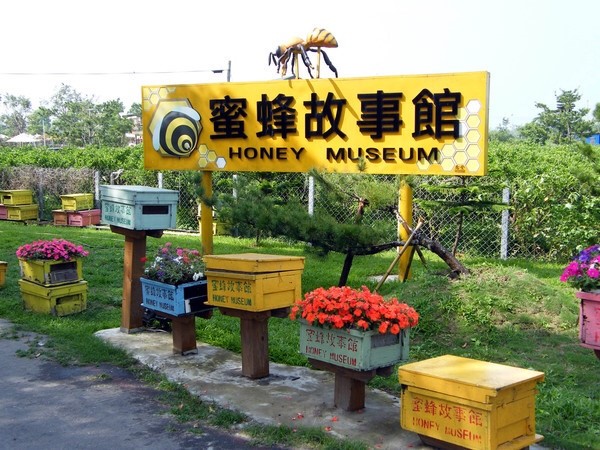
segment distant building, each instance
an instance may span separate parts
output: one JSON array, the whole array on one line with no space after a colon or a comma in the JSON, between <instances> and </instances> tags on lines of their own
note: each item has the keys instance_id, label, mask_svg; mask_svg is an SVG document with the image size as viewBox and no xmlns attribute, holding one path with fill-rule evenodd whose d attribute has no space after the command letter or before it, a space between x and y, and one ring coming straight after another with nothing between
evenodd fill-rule
<instances>
[{"instance_id":1,"label":"distant building","mask_svg":"<svg viewBox=\"0 0 600 450\"><path fill-rule=\"evenodd\" d=\"M596 134L595 134L585 139L585 141L587 144L594 145L600 145L600 133Z\"/></svg>"}]
</instances>

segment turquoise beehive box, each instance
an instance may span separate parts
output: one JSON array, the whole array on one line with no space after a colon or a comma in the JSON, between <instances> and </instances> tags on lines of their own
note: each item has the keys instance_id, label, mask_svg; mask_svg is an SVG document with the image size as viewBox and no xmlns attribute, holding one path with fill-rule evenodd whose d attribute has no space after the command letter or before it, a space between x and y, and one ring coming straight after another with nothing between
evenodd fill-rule
<instances>
[{"instance_id":1,"label":"turquoise beehive box","mask_svg":"<svg viewBox=\"0 0 600 450\"><path fill-rule=\"evenodd\" d=\"M175 228L176 224L177 205L179 196L179 191L142 186L102 185L100 189L101 208L102 212L101 217L103 223L133 230L162 230Z\"/></svg>"}]
</instances>

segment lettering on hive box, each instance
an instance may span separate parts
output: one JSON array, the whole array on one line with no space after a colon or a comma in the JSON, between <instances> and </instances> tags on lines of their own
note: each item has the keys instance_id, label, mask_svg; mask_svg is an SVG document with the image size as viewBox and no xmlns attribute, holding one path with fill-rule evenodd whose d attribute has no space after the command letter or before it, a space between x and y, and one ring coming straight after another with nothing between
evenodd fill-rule
<instances>
[{"instance_id":1,"label":"lettering on hive box","mask_svg":"<svg viewBox=\"0 0 600 450\"><path fill-rule=\"evenodd\" d=\"M410 393L410 412L412 416L411 422L413 427L413 431L422 432L426 435L426 431L432 430L443 433L443 435L453 438L454 441L459 440L473 442L482 442L486 429L484 426L484 416L485 412L465 405L425 396L420 396Z\"/></svg>"},{"instance_id":2,"label":"lettering on hive box","mask_svg":"<svg viewBox=\"0 0 600 450\"><path fill-rule=\"evenodd\" d=\"M159 302L159 303L158 307L163 310L166 311L170 311L174 312L175 310L174 305L173 303L163 302Z\"/></svg>"},{"instance_id":3,"label":"lettering on hive box","mask_svg":"<svg viewBox=\"0 0 600 450\"><path fill-rule=\"evenodd\" d=\"M360 362L359 356L362 350L362 340L356 338L344 332L338 332L316 327L307 327L303 329L302 341L304 342L305 354L327 362L331 362L351 368L358 367Z\"/></svg>"},{"instance_id":4,"label":"lettering on hive box","mask_svg":"<svg viewBox=\"0 0 600 450\"><path fill-rule=\"evenodd\" d=\"M239 306L253 306L252 289L253 284L248 281L232 279L217 279L210 279L212 295L212 300L214 303L229 304Z\"/></svg>"}]
</instances>

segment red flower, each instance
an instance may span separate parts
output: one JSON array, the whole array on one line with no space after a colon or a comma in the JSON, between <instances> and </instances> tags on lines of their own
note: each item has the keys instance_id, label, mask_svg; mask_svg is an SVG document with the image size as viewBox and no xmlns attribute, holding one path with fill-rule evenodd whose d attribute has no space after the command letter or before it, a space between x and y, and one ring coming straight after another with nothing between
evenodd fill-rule
<instances>
[{"instance_id":1,"label":"red flower","mask_svg":"<svg viewBox=\"0 0 600 450\"><path fill-rule=\"evenodd\" d=\"M396 297L386 301L380 294L370 292L365 285L359 291L345 286L326 289L321 287L305 294L304 299L298 299L293 306L289 317L293 320L301 318L312 324L316 322L321 325L328 326L339 329L346 328L355 328L363 330L376 330L383 334L388 333L398 334L403 329L416 326L418 323L419 315L413 308L404 303L400 303Z\"/></svg>"}]
</instances>

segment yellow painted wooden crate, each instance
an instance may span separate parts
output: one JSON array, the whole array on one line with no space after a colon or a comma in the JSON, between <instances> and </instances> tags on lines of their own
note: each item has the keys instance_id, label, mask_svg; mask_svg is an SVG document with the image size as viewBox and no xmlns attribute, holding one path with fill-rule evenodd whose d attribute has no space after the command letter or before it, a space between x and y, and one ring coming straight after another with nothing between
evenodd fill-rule
<instances>
[{"instance_id":1,"label":"yellow painted wooden crate","mask_svg":"<svg viewBox=\"0 0 600 450\"><path fill-rule=\"evenodd\" d=\"M28 205L23 205L9 206L11 205L6 206L7 210L7 220L38 220L38 204L30 204Z\"/></svg>"},{"instance_id":2,"label":"yellow painted wooden crate","mask_svg":"<svg viewBox=\"0 0 600 450\"><path fill-rule=\"evenodd\" d=\"M63 316L78 313L84 311L87 306L87 297L88 287L86 281L80 281L73 283L50 287L41 286L41 285L24 280L19 280L19 284L24 307L27 310L35 312L49 314L55 316Z\"/></svg>"},{"instance_id":3,"label":"yellow painted wooden crate","mask_svg":"<svg viewBox=\"0 0 600 450\"><path fill-rule=\"evenodd\" d=\"M29 260L19 259L19 264L22 279L38 284L47 286L71 283L83 280L82 267L82 262L81 258L75 258L69 261L41 260L43 259Z\"/></svg>"},{"instance_id":4,"label":"yellow painted wooden crate","mask_svg":"<svg viewBox=\"0 0 600 450\"><path fill-rule=\"evenodd\" d=\"M66 211L73 211L88 210L93 209L94 205L94 199L93 194L89 193L80 193L76 194L60 195L62 205L62 209Z\"/></svg>"},{"instance_id":5,"label":"yellow painted wooden crate","mask_svg":"<svg viewBox=\"0 0 600 450\"><path fill-rule=\"evenodd\" d=\"M535 433L535 399L537 383L544 381L544 373L525 369L450 355L443 356L401 366L398 373L401 386L401 424L402 428L418 433L425 444L441 448L492 449L522 449L542 440L542 436Z\"/></svg>"},{"instance_id":6,"label":"yellow painted wooden crate","mask_svg":"<svg viewBox=\"0 0 600 450\"><path fill-rule=\"evenodd\" d=\"M0 191L0 203L6 205L27 205L33 203L33 194L32 190L21 189L19 190L4 190Z\"/></svg>"},{"instance_id":7,"label":"yellow painted wooden crate","mask_svg":"<svg viewBox=\"0 0 600 450\"><path fill-rule=\"evenodd\" d=\"M242 253L239 254L207 255L203 257L207 270L222 270L235 272L252 273L263 273L278 272L296 270L303 270L304 266L304 257L300 257L281 255L264 254L256 253Z\"/></svg>"},{"instance_id":8,"label":"yellow painted wooden crate","mask_svg":"<svg viewBox=\"0 0 600 450\"><path fill-rule=\"evenodd\" d=\"M8 263L4 261L0 261L0 286L4 286L6 279L6 274L8 266Z\"/></svg>"},{"instance_id":9,"label":"yellow painted wooden crate","mask_svg":"<svg viewBox=\"0 0 600 450\"><path fill-rule=\"evenodd\" d=\"M220 255L208 255L204 257L206 268L205 274L208 281L208 297L207 304L213 306L231 308L257 312L289 307L301 296L301 278L304 265L304 258L287 256L248 253L244 254Z\"/></svg>"}]
</instances>

